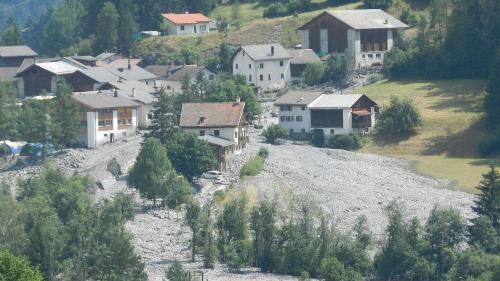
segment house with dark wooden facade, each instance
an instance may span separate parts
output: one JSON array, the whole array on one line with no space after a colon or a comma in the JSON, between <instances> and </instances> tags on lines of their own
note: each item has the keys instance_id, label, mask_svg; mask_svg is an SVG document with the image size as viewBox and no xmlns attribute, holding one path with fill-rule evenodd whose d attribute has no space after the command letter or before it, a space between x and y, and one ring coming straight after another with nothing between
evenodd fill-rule
<instances>
[{"instance_id":1,"label":"house with dark wooden facade","mask_svg":"<svg viewBox=\"0 0 500 281\"><path fill-rule=\"evenodd\" d=\"M307 49L310 48L322 56L329 54L336 55L345 56L354 61L356 67L361 67L375 65L383 63L384 54L393 47L393 34L395 30L407 28L410 27L382 10L378 9L362 9L360 10L343 10L325 11L299 28L301 36L301 48Z\"/></svg>"},{"instance_id":2,"label":"house with dark wooden facade","mask_svg":"<svg viewBox=\"0 0 500 281\"><path fill-rule=\"evenodd\" d=\"M33 59L39 56L37 53L29 47L25 45L19 46L0 46L0 67L20 67L25 59Z\"/></svg>"}]
</instances>

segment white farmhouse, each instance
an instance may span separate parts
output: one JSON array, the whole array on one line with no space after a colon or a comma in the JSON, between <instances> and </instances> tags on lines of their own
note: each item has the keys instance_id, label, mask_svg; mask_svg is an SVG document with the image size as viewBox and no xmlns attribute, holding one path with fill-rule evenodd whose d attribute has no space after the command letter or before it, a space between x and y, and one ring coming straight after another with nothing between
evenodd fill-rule
<instances>
[{"instance_id":1,"label":"white farmhouse","mask_svg":"<svg viewBox=\"0 0 500 281\"><path fill-rule=\"evenodd\" d=\"M316 129L322 130L326 138L330 137L337 134L342 134L361 133L369 131L375 124L379 108L377 104L365 95L357 94L342 95L338 94L329 94L317 92L291 91L278 99L275 103L279 110L279 124L288 130L291 137L304 137L312 131Z\"/></svg>"},{"instance_id":2,"label":"white farmhouse","mask_svg":"<svg viewBox=\"0 0 500 281\"><path fill-rule=\"evenodd\" d=\"M301 35L301 47L305 49L309 48L323 56L329 54L345 56L353 59L356 67L361 67L382 64L385 53L393 48L393 34L395 30L407 28L410 27L382 10L378 9L361 9L359 10L345 10L325 11L299 28Z\"/></svg>"},{"instance_id":3,"label":"white farmhouse","mask_svg":"<svg viewBox=\"0 0 500 281\"><path fill-rule=\"evenodd\" d=\"M289 52L278 43L271 44L249 45L240 47L235 53L232 60L233 64L233 74L238 75L243 75L249 84L261 90L274 90L284 88L291 79L290 59L292 58Z\"/></svg>"},{"instance_id":4,"label":"white farmhouse","mask_svg":"<svg viewBox=\"0 0 500 281\"><path fill-rule=\"evenodd\" d=\"M107 143L114 143L115 141L136 135L138 126L137 109L140 104L128 98L120 97L115 91L97 91L93 92L88 92L74 93L73 98L81 105L81 133L80 140L82 144L89 148L94 148Z\"/></svg>"},{"instance_id":5,"label":"white farmhouse","mask_svg":"<svg viewBox=\"0 0 500 281\"><path fill-rule=\"evenodd\" d=\"M182 14L178 14L170 13L162 14L164 21L170 25L168 32L171 35L176 35L199 34L205 34L209 33L209 26L212 21L211 19L200 13L191 13L193 14L187 13Z\"/></svg>"}]
</instances>

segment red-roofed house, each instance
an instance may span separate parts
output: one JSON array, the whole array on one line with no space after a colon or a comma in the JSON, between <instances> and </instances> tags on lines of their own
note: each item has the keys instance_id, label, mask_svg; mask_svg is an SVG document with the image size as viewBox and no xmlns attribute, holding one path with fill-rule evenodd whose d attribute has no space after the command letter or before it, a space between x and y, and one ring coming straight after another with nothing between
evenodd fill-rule
<instances>
[{"instance_id":1,"label":"red-roofed house","mask_svg":"<svg viewBox=\"0 0 500 281\"><path fill-rule=\"evenodd\" d=\"M166 23L172 24L168 32L171 35L199 34L205 34L209 32L209 25L212 21L211 19L200 13L195 13L191 14L189 13L179 14L167 13L162 15Z\"/></svg>"}]
</instances>

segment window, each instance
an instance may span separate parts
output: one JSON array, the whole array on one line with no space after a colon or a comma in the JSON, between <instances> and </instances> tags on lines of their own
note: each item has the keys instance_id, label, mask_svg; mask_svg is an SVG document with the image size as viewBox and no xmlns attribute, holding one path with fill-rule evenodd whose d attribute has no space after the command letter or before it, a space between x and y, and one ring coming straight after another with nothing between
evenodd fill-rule
<instances>
[{"instance_id":1,"label":"window","mask_svg":"<svg viewBox=\"0 0 500 281\"><path fill-rule=\"evenodd\" d=\"M167 85L167 90L171 90L171 86L169 85Z\"/></svg>"},{"instance_id":2,"label":"window","mask_svg":"<svg viewBox=\"0 0 500 281\"><path fill-rule=\"evenodd\" d=\"M205 26L207 25L200 25L200 31L205 32L207 27Z\"/></svg>"},{"instance_id":3,"label":"window","mask_svg":"<svg viewBox=\"0 0 500 281\"><path fill-rule=\"evenodd\" d=\"M237 63L235 66L235 69L238 69L239 67L239 65Z\"/></svg>"},{"instance_id":4,"label":"window","mask_svg":"<svg viewBox=\"0 0 500 281\"><path fill-rule=\"evenodd\" d=\"M252 65L250 63L248 66L250 70Z\"/></svg>"},{"instance_id":5,"label":"window","mask_svg":"<svg viewBox=\"0 0 500 281\"><path fill-rule=\"evenodd\" d=\"M181 25L180 28L181 30L185 30L185 26L183 25Z\"/></svg>"},{"instance_id":6,"label":"window","mask_svg":"<svg viewBox=\"0 0 500 281\"><path fill-rule=\"evenodd\" d=\"M364 54L362 54L362 59L366 59L366 55Z\"/></svg>"},{"instance_id":7,"label":"window","mask_svg":"<svg viewBox=\"0 0 500 281\"><path fill-rule=\"evenodd\" d=\"M220 134L220 130L214 130L214 134L215 136L219 136Z\"/></svg>"},{"instance_id":8,"label":"window","mask_svg":"<svg viewBox=\"0 0 500 281\"><path fill-rule=\"evenodd\" d=\"M307 131L305 129L301 129L301 132L304 133Z\"/></svg>"},{"instance_id":9,"label":"window","mask_svg":"<svg viewBox=\"0 0 500 281\"><path fill-rule=\"evenodd\" d=\"M289 132L291 134L295 133L294 132L294 129L290 129Z\"/></svg>"},{"instance_id":10,"label":"window","mask_svg":"<svg viewBox=\"0 0 500 281\"><path fill-rule=\"evenodd\" d=\"M122 132L123 137L124 136L127 136L127 132Z\"/></svg>"},{"instance_id":11,"label":"window","mask_svg":"<svg viewBox=\"0 0 500 281\"><path fill-rule=\"evenodd\" d=\"M283 67L284 66L284 62L282 61L280 61L280 66Z\"/></svg>"},{"instance_id":12,"label":"window","mask_svg":"<svg viewBox=\"0 0 500 281\"><path fill-rule=\"evenodd\" d=\"M381 58L381 54L379 53L377 53L376 56L377 59L380 59Z\"/></svg>"},{"instance_id":13,"label":"window","mask_svg":"<svg viewBox=\"0 0 500 281\"><path fill-rule=\"evenodd\" d=\"M281 105L280 107L280 111L292 111L292 106L290 105Z\"/></svg>"},{"instance_id":14,"label":"window","mask_svg":"<svg viewBox=\"0 0 500 281\"><path fill-rule=\"evenodd\" d=\"M368 54L368 58L371 59L373 59L373 54Z\"/></svg>"},{"instance_id":15,"label":"window","mask_svg":"<svg viewBox=\"0 0 500 281\"><path fill-rule=\"evenodd\" d=\"M282 72L281 74L281 78L283 81L284 77L284 74Z\"/></svg>"},{"instance_id":16,"label":"window","mask_svg":"<svg viewBox=\"0 0 500 281\"><path fill-rule=\"evenodd\" d=\"M249 82L252 82L252 75L249 75Z\"/></svg>"},{"instance_id":17,"label":"window","mask_svg":"<svg viewBox=\"0 0 500 281\"><path fill-rule=\"evenodd\" d=\"M292 116L286 116L286 121L289 122L293 122L294 121L294 117Z\"/></svg>"},{"instance_id":18,"label":"window","mask_svg":"<svg viewBox=\"0 0 500 281\"><path fill-rule=\"evenodd\" d=\"M330 134L332 134L333 135L335 131L333 130L335 129L330 129Z\"/></svg>"},{"instance_id":19,"label":"window","mask_svg":"<svg viewBox=\"0 0 500 281\"><path fill-rule=\"evenodd\" d=\"M285 122L286 120L285 116L281 116L280 119L281 122Z\"/></svg>"},{"instance_id":20,"label":"window","mask_svg":"<svg viewBox=\"0 0 500 281\"><path fill-rule=\"evenodd\" d=\"M214 79L214 75L213 74L209 74L209 80L213 80Z\"/></svg>"},{"instance_id":21,"label":"window","mask_svg":"<svg viewBox=\"0 0 500 281\"><path fill-rule=\"evenodd\" d=\"M262 69L264 68L264 64L262 63L261 62L259 66L261 70Z\"/></svg>"},{"instance_id":22,"label":"window","mask_svg":"<svg viewBox=\"0 0 500 281\"><path fill-rule=\"evenodd\" d=\"M270 82L271 78L271 74L268 74L268 79Z\"/></svg>"},{"instance_id":23,"label":"window","mask_svg":"<svg viewBox=\"0 0 500 281\"><path fill-rule=\"evenodd\" d=\"M98 122L98 126L101 127L113 126L113 120L99 120Z\"/></svg>"},{"instance_id":24,"label":"window","mask_svg":"<svg viewBox=\"0 0 500 281\"><path fill-rule=\"evenodd\" d=\"M238 132L235 132L234 135L235 138L239 137L238 136Z\"/></svg>"},{"instance_id":25,"label":"window","mask_svg":"<svg viewBox=\"0 0 500 281\"><path fill-rule=\"evenodd\" d=\"M305 111L306 107L307 106L301 106L301 110L304 111Z\"/></svg>"},{"instance_id":26,"label":"window","mask_svg":"<svg viewBox=\"0 0 500 281\"><path fill-rule=\"evenodd\" d=\"M263 81L263 76L264 75L260 74L259 79L261 81Z\"/></svg>"},{"instance_id":27,"label":"window","mask_svg":"<svg viewBox=\"0 0 500 281\"><path fill-rule=\"evenodd\" d=\"M153 118L153 114L148 114L147 117L148 120L152 120Z\"/></svg>"},{"instance_id":28,"label":"window","mask_svg":"<svg viewBox=\"0 0 500 281\"><path fill-rule=\"evenodd\" d=\"M205 134L205 130L200 130L199 134L200 136L204 136Z\"/></svg>"},{"instance_id":29,"label":"window","mask_svg":"<svg viewBox=\"0 0 500 281\"><path fill-rule=\"evenodd\" d=\"M302 122L303 120L302 116L296 116L296 121L298 122Z\"/></svg>"}]
</instances>

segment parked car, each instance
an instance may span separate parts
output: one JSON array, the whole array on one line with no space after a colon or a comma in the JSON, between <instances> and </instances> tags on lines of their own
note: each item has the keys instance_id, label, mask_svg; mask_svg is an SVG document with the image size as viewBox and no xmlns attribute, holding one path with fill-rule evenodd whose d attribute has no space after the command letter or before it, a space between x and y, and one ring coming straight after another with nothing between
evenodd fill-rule
<instances>
[{"instance_id":1,"label":"parked car","mask_svg":"<svg viewBox=\"0 0 500 281\"><path fill-rule=\"evenodd\" d=\"M217 171L209 171L202 174L202 176L203 178L208 179L220 179L222 176L221 172Z\"/></svg>"}]
</instances>

